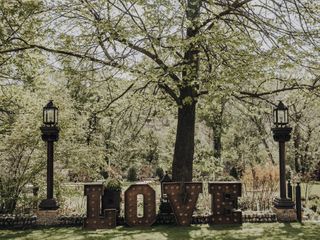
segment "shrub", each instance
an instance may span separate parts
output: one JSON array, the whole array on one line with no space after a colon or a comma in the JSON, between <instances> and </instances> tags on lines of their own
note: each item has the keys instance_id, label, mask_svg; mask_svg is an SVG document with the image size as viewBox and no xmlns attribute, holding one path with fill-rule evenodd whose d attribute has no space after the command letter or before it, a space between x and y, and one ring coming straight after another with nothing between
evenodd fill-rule
<instances>
[{"instance_id":1,"label":"shrub","mask_svg":"<svg viewBox=\"0 0 320 240\"><path fill-rule=\"evenodd\" d=\"M156 173L156 175L159 179L160 181L162 179L164 175L164 171L161 167L157 167L156 170L155 175Z\"/></svg>"},{"instance_id":2,"label":"shrub","mask_svg":"<svg viewBox=\"0 0 320 240\"><path fill-rule=\"evenodd\" d=\"M117 191L121 191L122 187L122 186L121 182L117 179L112 179L108 181L106 185L106 188L110 190Z\"/></svg>"},{"instance_id":3,"label":"shrub","mask_svg":"<svg viewBox=\"0 0 320 240\"><path fill-rule=\"evenodd\" d=\"M127 174L127 180L131 182L137 181L137 171L135 167L130 167Z\"/></svg>"},{"instance_id":4,"label":"shrub","mask_svg":"<svg viewBox=\"0 0 320 240\"><path fill-rule=\"evenodd\" d=\"M154 171L151 165L149 164L142 164L139 168L138 177L139 179L143 179L150 178L153 176L154 172Z\"/></svg>"},{"instance_id":5,"label":"shrub","mask_svg":"<svg viewBox=\"0 0 320 240\"><path fill-rule=\"evenodd\" d=\"M108 171L107 171L103 169L101 169L99 173L100 173L101 176L105 179L107 179L109 176Z\"/></svg>"},{"instance_id":6,"label":"shrub","mask_svg":"<svg viewBox=\"0 0 320 240\"><path fill-rule=\"evenodd\" d=\"M269 164L264 165L258 165L251 167L247 168L244 172L242 178L243 192L243 196L240 200L240 204L243 209L256 210L268 210L273 206L272 201L278 189L279 177L279 167Z\"/></svg>"},{"instance_id":7,"label":"shrub","mask_svg":"<svg viewBox=\"0 0 320 240\"><path fill-rule=\"evenodd\" d=\"M239 175L237 170L236 167L233 166L233 168L232 166L229 172L230 176L231 176L235 179L239 179Z\"/></svg>"},{"instance_id":8,"label":"shrub","mask_svg":"<svg viewBox=\"0 0 320 240\"><path fill-rule=\"evenodd\" d=\"M217 177L217 181L237 181L237 179L230 175L225 175Z\"/></svg>"},{"instance_id":9,"label":"shrub","mask_svg":"<svg viewBox=\"0 0 320 240\"><path fill-rule=\"evenodd\" d=\"M314 177L315 182L316 181L320 181L320 160L315 167L315 169L313 173Z\"/></svg>"}]
</instances>

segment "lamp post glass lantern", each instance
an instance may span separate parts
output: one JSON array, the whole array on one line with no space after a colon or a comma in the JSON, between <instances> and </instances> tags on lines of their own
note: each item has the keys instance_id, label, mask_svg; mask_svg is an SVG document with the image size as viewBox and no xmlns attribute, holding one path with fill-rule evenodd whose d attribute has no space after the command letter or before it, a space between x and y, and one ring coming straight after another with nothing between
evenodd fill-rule
<instances>
[{"instance_id":1,"label":"lamp post glass lantern","mask_svg":"<svg viewBox=\"0 0 320 240\"><path fill-rule=\"evenodd\" d=\"M284 105L282 101L280 101L278 105L273 111L273 121L275 126L278 127L284 127L289 124L288 117L288 108Z\"/></svg>"},{"instance_id":2,"label":"lamp post glass lantern","mask_svg":"<svg viewBox=\"0 0 320 240\"><path fill-rule=\"evenodd\" d=\"M56 125L58 122L58 108L54 105L52 100L51 99L45 107L43 107L43 121L44 125L48 125L48 126L52 125Z\"/></svg>"},{"instance_id":3,"label":"lamp post glass lantern","mask_svg":"<svg viewBox=\"0 0 320 240\"><path fill-rule=\"evenodd\" d=\"M58 120L58 108L54 105L52 100L50 100L47 105L43 107L43 125L40 129L42 133L42 140L47 143L47 198L41 201L39 208L43 210L55 210L59 208L59 206L53 196L53 181L54 183L53 176L54 178L53 171L54 167L53 166L54 160L53 155L54 157L54 141L58 141L59 135L59 127L57 126Z\"/></svg>"}]
</instances>

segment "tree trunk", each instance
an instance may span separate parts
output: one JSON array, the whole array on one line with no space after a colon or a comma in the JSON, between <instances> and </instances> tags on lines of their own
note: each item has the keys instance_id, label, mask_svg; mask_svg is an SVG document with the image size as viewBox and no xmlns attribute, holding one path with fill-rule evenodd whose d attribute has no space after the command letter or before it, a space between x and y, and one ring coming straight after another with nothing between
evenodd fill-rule
<instances>
[{"instance_id":1,"label":"tree trunk","mask_svg":"<svg viewBox=\"0 0 320 240\"><path fill-rule=\"evenodd\" d=\"M256 117L252 117L251 119L255 124L258 130L259 134L261 137L262 144L263 144L268 155L269 159L274 166L275 162L275 161L273 157L272 152L267 141L266 137L268 134L266 132L265 127L261 124L264 124Z\"/></svg>"},{"instance_id":2,"label":"tree trunk","mask_svg":"<svg viewBox=\"0 0 320 240\"><path fill-rule=\"evenodd\" d=\"M212 128L213 130L213 153L214 157L220 159L222 154L222 142L223 122L223 117L226 101L227 103L227 100L222 98L220 104L221 109L216 113L214 113L213 118Z\"/></svg>"},{"instance_id":3,"label":"tree trunk","mask_svg":"<svg viewBox=\"0 0 320 240\"><path fill-rule=\"evenodd\" d=\"M174 153L174 157L172 165L172 181L192 181L193 158L194 154L194 145L195 123L195 111L196 103L194 102L189 105L183 105L178 111L178 121L177 126L176 139Z\"/></svg>"},{"instance_id":4,"label":"tree trunk","mask_svg":"<svg viewBox=\"0 0 320 240\"><path fill-rule=\"evenodd\" d=\"M188 45L184 54L184 67L182 71L182 83L179 88L180 92L179 99L178 119L173 163L172 164L172 181L192 181L192 173L194 149L195 116L197 91L199 87L197 83L199 68L199 51L197 43L193 41L189 41ZM198 21L200 14L201 0L187 0L186 18L192 23L186 28L186 39L194 39L199 34Z\"/></svg>"},{"instance_id":5,"label":"tree trunk","mask_svg":"<svg viewBox=\"0 0 320 240\"><path fill-rule=\"evenodd\" d=\"M294 157L295 169L296 173L300 173L301 171L301 156L300 152L301 140L300 130L298 125L297 124L294 130L294 136L293 140L294 150Z\"/></svg>"},{"instance_id":6,"label":"tree trunk","mask_svg":"<svg viewBox=\"0 0 320 240\"><path fill-rule=\"evenodd\" d=\"M222 140L221 142L222 134L222 123L217 124L217 122L213 127L213 150L214 150L213 154L215 158L219 159L221 158L222 146Z\"/></svg>"}]
</instances>

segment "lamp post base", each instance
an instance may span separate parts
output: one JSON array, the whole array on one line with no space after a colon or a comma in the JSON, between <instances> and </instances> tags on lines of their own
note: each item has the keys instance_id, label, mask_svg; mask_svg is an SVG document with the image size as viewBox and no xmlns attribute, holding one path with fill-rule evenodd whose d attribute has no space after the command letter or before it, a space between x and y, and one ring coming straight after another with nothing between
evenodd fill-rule
<instances>
[{"instance_id":1,"label":"lamp post base","mask_svg":"<svg viewBox=\"0 0 320 240\"><path fill-rule=\"evenodd\" d=\"M293 209L295 205L293 201L291 199L283 198L275 198L273 202L275 208L280 209Z\"/></svg>"},{"instance_id":2,"label":"lamp post base","mask_svg":"<svg viewBox=\"0 0 320 240\"><path fill-rule=\"evenodd\" d=\"M273 211L277 217L277 221L280 222L293 222L297 221L297 218L296 209L287 209L281 208L283 209L275 208L274 206Z\"/></svg>"},{"instance_id":3,"label":"lamp post base","mask_svg":"<svg viewBox=\"0 0 320 240\"><path fill-rule=\"evenodd\" d=\"M39 208L42 210L56 210L60 207L59 206L55 199L53 198L51 199L46 199L42 200L40 204L39 203Z\"/></svg>"}]
</instances>

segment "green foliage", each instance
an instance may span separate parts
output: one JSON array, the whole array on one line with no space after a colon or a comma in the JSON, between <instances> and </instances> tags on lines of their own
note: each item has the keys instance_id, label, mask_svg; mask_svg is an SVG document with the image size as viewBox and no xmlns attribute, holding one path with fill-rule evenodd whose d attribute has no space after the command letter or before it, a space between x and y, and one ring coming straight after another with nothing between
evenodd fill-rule
<instances>
[{"instance_id":1,"label":"green foliage","mask_svg":"<svg viewBox=\"0 0 320 240\"><path fill-rule=\"evenodd\" d=\"M157 167L156 170L155 175L156 173L156 175L159 179L160 181L162 179L164 175L164 171L161 167Z\"/></svg>"},{"instance_id":2,"label":"green foliage","mask_svg":"<svg viewBox=\"0 0 320 240\"><path fill-rule=\"evenodd\" d=\"M107 189L115 191L120 191L122 190L122 186L121 182L117 179L111 179L107 181L106 186Z\"/></svg>"},{"instance_id":3,"label":"green foliage","mask_svg":"<svg viewBox=\"0 0 320 240\"><path fill-rule=\"evenodd\" d=\"M0 124L0 136L2 140L0 148L0 160L2 168L0 172L0 211L12 213L16 206L25 185L35 180L35 176L43 167L44 163L40 157L42 153L38 130L39 124L34 124L34 119L40 119L40 112L35 114L34 114L39 106L36 99L38 95L31 91L19 86L15 87L11 87L2 98L3 101L10 101L12 104L8 106L9 113L5 113L6 117L2 118L4 124Z\"/></svg>"},{"instance_id":4,"label":"green foliage","mask_svg":"<svg viewBox=\"0 0 320 240\"><path fill-rule=\"evenodd\" d=\"M106 179L110 176L109 175L108 171L101 169L100 171L100 175L104 178L102 179Z\"/></svg>"},{"instance_id":5,"label":"green foliage","mask_svg":"<svg viewBox=\"0 0 320 240\"><path fill-rule=\"evenodd\" d=\"M212 150L205 149L203 146L199 150L197 146L196 149L196 157L194 161L194 176L195 180L200 181L216 181L219 176L223 175L223 168L221 165L221 161L218 160L213 157Z\"/></svg>"},{"instance_id":6,"label":"green foliage","mask_svg":"<svg viewBox=\"0 0 320 240\"><path fill-rule=\"evenodd\" d=\"M135 167L131 167L128 169L127 176L127 180L131 182L137 181L137 171Z\"/></svg>"}]
</instances>

